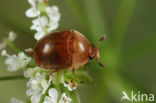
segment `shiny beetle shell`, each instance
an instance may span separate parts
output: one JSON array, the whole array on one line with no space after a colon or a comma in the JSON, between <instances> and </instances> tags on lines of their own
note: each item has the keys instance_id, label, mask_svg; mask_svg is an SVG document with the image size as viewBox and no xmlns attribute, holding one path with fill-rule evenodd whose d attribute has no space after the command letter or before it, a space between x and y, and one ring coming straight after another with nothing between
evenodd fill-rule
<instances>
[{"instance_id":1,"label":"shiny beetle shell","mask_svg":"<svg viewBox=\"0 0 156 103\"><path fill-rule=\"evenodd\" d=\"M94 51L98 52L91 46L90 45L88 41L82 34L75 30L66 30L68 31L55 32L48 34L38 41L34 48L34 58L37 65L42 68L47 69L55 70L56 71L61 69L76 68L80 67L87 63L89 57L91 57L93 53L94 54L93 56L97 55L92 51Z\"/></svg>"}]
</instances>

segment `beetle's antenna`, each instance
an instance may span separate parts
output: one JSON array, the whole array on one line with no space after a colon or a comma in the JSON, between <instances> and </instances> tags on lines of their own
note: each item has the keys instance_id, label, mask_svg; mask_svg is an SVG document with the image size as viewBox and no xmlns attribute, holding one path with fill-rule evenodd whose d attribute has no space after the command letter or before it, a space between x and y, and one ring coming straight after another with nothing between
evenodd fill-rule
<instances>
[{"instance_id":1,"label":"beetle's antenna","mask_svg":"<svg viewBox=\"0 0 156 103\"><path fill-rule=\"evenodd\" d=\"M98 46L100 43L100 42L104 41L107 37L105 33L103 36L102 34L102 37L98 40L97 45L97 49L98 47Z\"/></svg>"},{"instance_id":2,"label":"beetle's antenna","mask_svg":"<svg viewBox=\"0 0 156 103\"><path fill-rule=\"evenodd\" d=\"M96 59L97 63L103 68L104 68L104 64L103 64Z\"/></svg>"},{"instance_id":3,"label":"beetle's antenna","mask_svg":"<svg viewBox=\"0 0 156 103\"><path fill-rule=\"evenodd\" d=\"M95 49L96 49L96 51L98 51L99 45L99 43L105 40L107 36L105 34L103 35L102 36L97 43L97 45ZM103 68L104 68L104 64L102 64L102 63L98 61L98 57L97 56L99 54L96 54L96 56L97 57L95 57L98 64ZM97 53L97 52L96 52L96 53Z\"/></svg>"}]
</instances>

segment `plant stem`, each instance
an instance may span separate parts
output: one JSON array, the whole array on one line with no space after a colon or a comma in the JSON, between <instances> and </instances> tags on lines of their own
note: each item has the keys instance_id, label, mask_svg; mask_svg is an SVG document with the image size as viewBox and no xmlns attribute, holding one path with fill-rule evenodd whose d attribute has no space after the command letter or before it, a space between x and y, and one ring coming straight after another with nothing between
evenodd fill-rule
<instances>
[{"instance_id":1,"label":"plant stem","mask_svg":"<svg viewBox=\"0 0 156 103\"><path fill-rule=\"evenodd\" d=\"M12 76L4 77L0 77L0 81L12 80L25 79L23 75L15 75L17 76Z\"/></svg>"},{"instance_id":2,"label":"plant stem","mask_svg":"<svg viewBox=\"0 0 156 103\"><path fill-rule=\"evenodd\" d=\"M6 40L7 45L11 48L16 52L17 52L17 53L21 51L18 47L16 47L14 43L9 41L9 40L6 39L5 42Z\"/></svg>"}]
</instances>

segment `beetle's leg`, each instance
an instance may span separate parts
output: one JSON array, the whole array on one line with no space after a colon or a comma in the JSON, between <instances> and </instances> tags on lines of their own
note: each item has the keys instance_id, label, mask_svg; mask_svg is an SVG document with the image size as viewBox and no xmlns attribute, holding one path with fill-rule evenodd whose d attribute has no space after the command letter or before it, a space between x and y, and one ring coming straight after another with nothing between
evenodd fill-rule
<instances>
[{"instance_id":1,"label":"beetle's leg","mask_svg":"<svg viewBox=\"0 0 156 103\"><path fill-rule=\"evenodd\" d=\"M24 50L27 55L33 56L33 49L31 48L26 49Z\"/></svg>"},{"instance_id":2,"label":"beetle's leg","mask_svg":"<svg viewBox=\"0 0 156 103\"><path fill-rule=\"evenodd\" d=\"M48 3L48 0L44 0L44 3L47 7Z\"/></svg>"},{"instance_id":3,"label":"beetle's leg","mask_svg":"<svg viewBox=\"0 0 156 103\"><path fill-rule=\"evenodd\" d=\"M56 70L51 70L49 74L48 79L49 80L51 76L52 76L55 71L56 73Z\"/></svg>"},{"instance_id":4,"label":"beetle's leg","mask_svg":"<svg viewBox=\"0 0 156 103\"><path fill-rule=\"evenodd\" d=\"M75 68L72 68L72 72L75 76L76 75Z\"/></svg>"}]
</instances>

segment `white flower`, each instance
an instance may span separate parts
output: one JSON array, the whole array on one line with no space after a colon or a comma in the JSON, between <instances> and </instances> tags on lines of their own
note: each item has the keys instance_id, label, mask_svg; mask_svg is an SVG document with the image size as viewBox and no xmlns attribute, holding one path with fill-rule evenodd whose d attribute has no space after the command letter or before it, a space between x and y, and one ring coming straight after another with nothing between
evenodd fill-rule
<instances>
[{"instance_id":1,"label":"white flower","mask_svg":"<svg viewBox=\"0 0 156 103\"><path fill-rule=\"evenodd\" d=\"M46 96L43 103L58 103L57 100L58 102L58 92L55 88L51 88L48 92L49 96ZM71 98L67 97L65 93L63 93L59 101L59 103L69 103L72 101Z\"/></svg>"},{"instance_id":2,"label":"white flower","mask_svg":"<svg viewBox=\"0 0 156 103\"><path fill-rule=\"evenodd\" d=\"M41 95L42 94L35 94L31 96L31 103L39 103Z\"/></svg>"},{"instance_id":3,"label":"white flower","mask_svg":"<svg viewBox=\"0 0 156 103\"><path fill-rule=\"evenodd\" d=\"M10 103L24 103L24 102L15 98L11 98L11 99Z\"/></svg>"},{"instance_id":4,"label":"white flower","mask_svg":"<svg viewBox=\"0 0 156 103\"><path fill-rule=\"evenodd\" d=\"M28 0L28 2L29 2L31 6L35 7L36 5L37 0Z\"/></svg>"},{"instance_id":5,"label":"white flower","mask_svg":"<svg viewBox=\"0 0 156 103\"><path fill-rule=\"evenodd\" d=\"M69 103L73 100L65 95L67 94L65 93L63 93L59 102L60 103Z\"/></svg>"},{"instance_id":6,"label":"white flower","mask_svg":"<svg viewBox=\"0 0 156 103\"><path fill-rule=\"evenodd\" d=\"M32 7L26 11L26 16L28 17L32 17L30 18L35 17L40 15L40 11L38 10L36 9L38 8Z\"/></svg>"},{"instance_id":7,"label":"white flower","mask_svg":"<svg viewBox=\"0 0 156 103\"><path fill-rule=\"evenodd\" d=\"M32 21L33 25L31 27L32 30L36 30L37 32L35 35L35 39L39 40L41 38L46 34L46 29L48 26L48 18L44 16L40 17L37 17L39 18L35 19Z\"/></svg>"},{"instance_id":8,"label":"white flower","mask_svg":"<svg viewBox=\"0 0 156 103\"><path fill-rule=\"evenodd\" d=\"M47 31L50 32L58 28L58 23L56 22L51 21L48 26Z\"/></svg>"},{"instance_id":9,"label":"white flower","mask_svg":"<svg viewBox=\"0 0 156 103\"><path fill-rule=\"evenodd\" d=\"M10 41L14 41L16 39L17 35L15 32L11 31L10 30L8 40Z\"/></svg>"},{"instance_id":10,"label":"white flower","mask_svg":"<svg viewBox=\"0 0 156 103\"><path fill-rule=\"evenodd\" d=\"M31 27L32 30L35 30L40 32L41 31L45 28L44 27L48 26L48 18L44 16L40 16L42 17L39 17L35 19L32 21L33 25Z\"/></svg>"},{"instance_id":11,"label":"white flower","mask_svg":"<svg viewBox=\"0 0 156 103\"><path fill-rule=\"evenodd\" d=\"M7 40L11 42L15 40L17 36L17 34L12 31L10 31L8 36L5 40L3 37L3 42L0 43L0 50L4 49L5 48L7 44L6 40Z\"/></svg>"},{"instance_id":12,"label":"white flower","mask_svg":"<svg viewBox=\"0 0 156 103\"><path fill-rule=\"evenodd\" d=\"M38 81L33 79L30 79L27 83L27 87L29 87L29 88L26 92L27 97L28 96L31 96L31 103L38 103L40 99L41 95L41 93L42 89L38 83Z\"/></svg>"},{"instance_id":13,"label":"white flower","mask_svg":"<svg viewBox=\"0 0 156 103\"><path fill-rule=\"evenodd\" d=\"M48 80L50 81L46 80L46 76L45 72L41 74L38 72L40 71L36 72L39 68L40 67L35 67L37 68L30 68L26 71L29 71L24 75L28 75L26 76L30 77L30 75L32 75L35 71L36 75L31 77L29 81L27 83L27 87L30 88L26 91L26 95L29 96L31 96L31 102L34 103L38 103L38 102L40 99L41 94L44 94L47 89L49 86L51 82L52 78L52 77ZM35 70L30 70L33 69ZM28 73L29 73L31 74L27 74Z\"/></svg>"},{"instance_id":14,"label":"white flower","mask_svg":"<svg viewBox=\"0 0 156 103\"><path fill-rule=\"evenodd\" d=\"M41 90L42 91L40 87L39 86L38 82L36 80L30 79L27 83L27 87L28 87L30 88L26 91L26 95L29 96L36 95L37 94L41 94Z\"/></svg>"},{"instance_id":15,"label":"white flower","mask_svg":"<svg viewBox=\"0 0 156 103\"><path fill-rule=\"evenodd\" d=\"M53 6L51 7L46 7L46 12L51 21L56 22L58 22L60 19L60 14L57 6Z\"/></svg>"},{"instance_id":16,"label":"white flower","mask_svg":"<svg viewBox=\"0 0 156 103\"><path fill-rule=\"evenodd\" d=\"M6 50L3 50L2 53L3 56L7 56L8 57L5 61L5 64L8 65L8 71L16 71L22 68L27 66L29 63L31 59L32 58L28 57L22 52L19 53L18 56L14 55L11 55L7 54Z\"/></svg>"},{"instance_id":17,"label":"white flower","mask_svg":"<svg viewBox=\"0 0 156 103\"><path fill-rule=\"evenodd\" d=\"M24 76L25 78L34 77L36 72L40 70L40 68L38 67L34 67L36 68L28 68L28 69L24 71Z\"/></svg>"},{"instance_id":18,"label":"white flower","mask_svg":"<svg viewBox=\"0 0 156 103\"><path fill-rule=\"evenodd\" d=\"M29 4L30 2L31 7L32 8L29 8L26 12L26 16L28 17L32 17L30 18L35 17L40 15L40 11L38 9L37 4L40 3L44 3L44 1L42 0L28 0Z\"/></svg>"},{"instance_id":19,"label":"white flower","mask_svg":"<svg viewBox=\"0 0 156 103\"><path fill-rule=\"evenodd\" d=\"M32 21L33 25L31 27L32 30L36 30L38 32L34 34L36 35L34 36L36 40L37 39L38 40L48 33L56 29L57 29L58 25L58 23L53 21L50 22L47 17L43 16L40 17L36 18L38 19L35 19Z\"/></svg>"},{"instance_id":20,"label":"white flower","mask_svg":"<svg viewBox=\"0 0 156 103\"><path fill-rule=\"evenodd\" d=\"M28 0L29 4L33 7L36 7L38 3L44 3L44 0Z\"/></svg>"},{"instance_id":21,"label":"white flower","mask_svg":"<svg viewBox=\"0 0 156 103\"><path fill-rule=\"evenodd\" d=\"M57 103L58 93L56 89L55 88L51 88L48 92L49 96L46 96L43 103Z\"/></svg>"},{"instance_id":22,"label":"white flower","mask_svg":"<svg viewBox=\"0 0 156 103\"><path fill-rule=\"evenodd\" d=\"M2 56L9 56L6 51L7 50L3 50L1 53Z\"/></svg>"},{"instance_id":23,"label":"white flower","mask_svg":"<svg viewBox=\"0 0 156 103\"><path fill-rule=\"evenodd\" d=\"M42 92L43 94L45 92L49 85L49 83L46 79L46 76L44 72L42 75L38 72L37 72L35 77L34 78L32 77L27 84L27 85L30 89L27 90L27 95L30 96L36 93L37 92L38 93Z\"/></svg>"},{"instance_id":24,"label":"white flower","mask_svg":"<svg viewBox=\"0 0 156 103\"><path fill-rule=\"evenodd\" d=\"M70 81L68 84L64 82L64 86L68 88L69 91L72 91L76 89L77 87L77 83L75 82Z\"/></svg>"},{"instance_id":25,"label":"white flower","mask_svg":"<svg viewBox=\"0 0 156 103\"><path fill-rule=\"evenodd\" d=\"M60 14L57 6L51 6L53 7L46 6L45 8L45 12L43 8L42 13L43 11L46 15L45 16L41 16L40 13L39 7L38 7L39 5L37 4L41 4L44 3L44 0L28 0L29 4L30 2L31 8L26 11L26 16L29 17L38 17L32 21L33 26L32 24L31 29L32 30L36 30L37 32L35 34L34 38L37 40L41 39L43 36L58 28L58 22L60 19Z\"/></svg>"},{"instance_id":26,"label":"white flower","mask_svg":"<svg viewBox=\"0 0 156 103\"><path fill-rule=\"evenodd\" d=\"M36 40L40 40L45 34L44 32L38 32L36 33L35 33L34 37Z\"/></svg>"}]
</instances>

